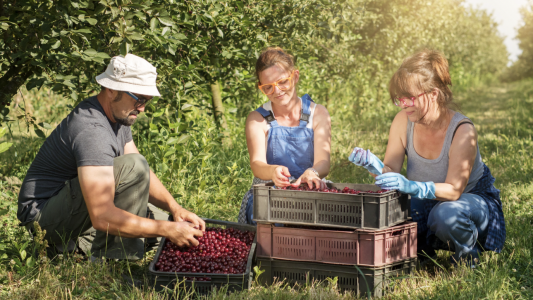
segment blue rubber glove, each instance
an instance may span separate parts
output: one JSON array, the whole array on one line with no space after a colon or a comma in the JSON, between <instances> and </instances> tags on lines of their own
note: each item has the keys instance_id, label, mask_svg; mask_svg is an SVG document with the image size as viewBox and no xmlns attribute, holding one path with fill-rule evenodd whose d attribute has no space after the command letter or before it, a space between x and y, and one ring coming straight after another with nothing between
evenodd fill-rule
<instances>
[{"instance_id":1,"label":"blue rubber glove","mask_svg":"<svg viewBox=\"0 0 533 300\"><path fill-rule=\"evenodd\" d=\"M378 176L377 175L375 184L379 186L380 188L388 190L398 190L403 193L408 194L420 199L435 199L435 186L434 182L426 182L410 181L402 175L398 173L389 172Z\"/></svg>"},{"instance_id":2,"label":"blue rubber glove","mask_svg":"<svg viewBox=\"0 0 533 300\"><path fill-rule=\"evenodd\" d=\"M382 170L384 166L383 162L369 150L365 150L361 148L355 147L352 152L348 159L348 160L357 165L363 167L373 174L378 175L382 175Z\"/></svg>"}]
</instances>

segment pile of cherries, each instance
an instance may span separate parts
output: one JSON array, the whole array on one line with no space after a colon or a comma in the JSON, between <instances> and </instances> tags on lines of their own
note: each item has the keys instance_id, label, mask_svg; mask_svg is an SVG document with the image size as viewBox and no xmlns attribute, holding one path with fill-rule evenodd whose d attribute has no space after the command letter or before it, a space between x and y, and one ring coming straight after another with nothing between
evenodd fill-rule
<instances>
[{"instance_id":1,"label":"pile of cherries","mask_svg":"<svg viewBox=\"0 0 533 300\"><path fill-rule=\"evenodd\" d=\"M281 187L277 189L287 190L308 191L324 192L329 193L339 193L350 194L371 193L375 193L379 194L383 193L388 192L388 190L368 191L364 191L356 190L346 187L345 188L341 190L334 187L330 188L321 189L315 188L310 188L306 185L302 185L298 187L286 186L288 187Z\"/></svg>"},{"instance_id":2,"label":"pile of cherries","mask_svg":"<svg viewBox=\"0 0 533 300\"><path fill-rule=\"evenodd\" d=\"M198 238L199 245L188 248L182 248L169 241L167 241L155 265L156 271L171 272L202 273L243 274L246 268L247 260L254 237L254 232L243 231L233 228L224 229L218 228L206 228L204 235ZM200 277L193 279L199 281L210 281L209 278Z\"/></svg>"}]
</instances>

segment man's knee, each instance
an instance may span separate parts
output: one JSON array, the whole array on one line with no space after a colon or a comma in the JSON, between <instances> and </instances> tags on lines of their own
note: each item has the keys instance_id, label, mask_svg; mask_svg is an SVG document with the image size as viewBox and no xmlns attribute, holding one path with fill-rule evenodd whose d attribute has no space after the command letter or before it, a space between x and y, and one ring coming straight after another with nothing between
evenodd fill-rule
<instances>
[{"instance_id":1,"label":"man's knee","mask_svg":"<svg viewBox=\"0 0 533 300\"><path fill-rule=\"evenodd\" d=\"M150 175L150 169L148 163L143 155L135 153L131 153L115 158L114 167L126 168L133 178L140 182L149 181Z\"/></svg>"}]
</instances>

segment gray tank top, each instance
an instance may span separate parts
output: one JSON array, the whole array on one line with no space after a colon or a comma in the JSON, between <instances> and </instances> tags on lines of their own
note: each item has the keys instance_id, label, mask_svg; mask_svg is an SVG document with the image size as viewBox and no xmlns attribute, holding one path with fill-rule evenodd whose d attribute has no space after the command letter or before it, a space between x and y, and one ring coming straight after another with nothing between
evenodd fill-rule
<instances>
[{"instance_id":1,"label":"gray tank top","mask_svg":"<svg viewBox=\"0 0 533 300\"><path fill-rule=\"evenodd\" d=\"M414 123L408 120L406 153L408 158L407 163L407 177L409 180L426 182L431 181L435 183L444 183L447 175L449 162L449 151L456 130L460 122L472 123L469 119L457 111L453 117L448 127L443 145L439 157L433 160L427 159L422 157L415 151L413 141ZM473 189L483 174L484 170L478 144L477 149L477 153L468 183L464 191L466 193Z\"/></svg>"}]
</instances>

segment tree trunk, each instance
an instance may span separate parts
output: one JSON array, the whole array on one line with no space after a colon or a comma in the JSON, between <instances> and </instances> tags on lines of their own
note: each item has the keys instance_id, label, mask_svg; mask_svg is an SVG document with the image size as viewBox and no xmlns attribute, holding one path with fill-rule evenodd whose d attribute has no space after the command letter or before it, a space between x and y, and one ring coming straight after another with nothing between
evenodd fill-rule
<instances>
[{"instance_id":1,"label":"tree trunk","mask_svg":"<svg viewBox=\"0 0 533 300\"><path fill-rule=\"evenodd\" d=\"M10 69L0 78L0 96L0 112L5 107L9 105L13 98L16 94L18 90L26 81L31 75L32 71L28 68L21 66L11 65Z\"/></svg>"},{"instance_id":2,"label":"tree trunk","mask_svg":"<svg viewBox=\"0 0 533 300\"><path fill-rule=\"evenodd\" d=\"M211 82L212 100L213 108L214 112L215 120L217 123L219 127L220 125L223 129L227 129L227 126L224 114L224 108L222 102L219 84L218 81Z\"/></svg>"}]
</instances>

